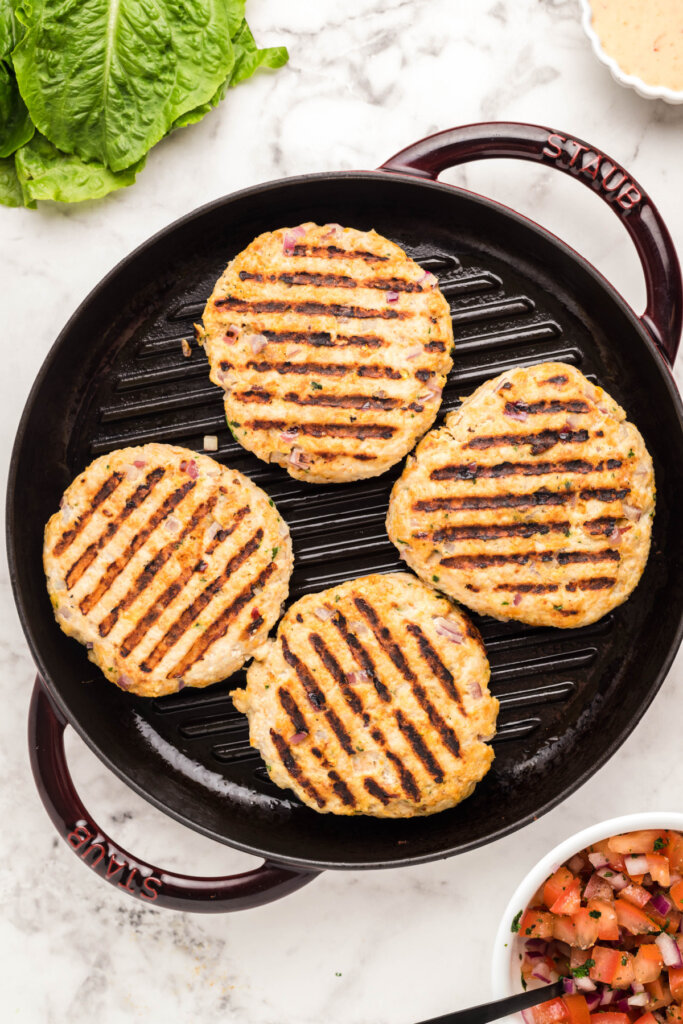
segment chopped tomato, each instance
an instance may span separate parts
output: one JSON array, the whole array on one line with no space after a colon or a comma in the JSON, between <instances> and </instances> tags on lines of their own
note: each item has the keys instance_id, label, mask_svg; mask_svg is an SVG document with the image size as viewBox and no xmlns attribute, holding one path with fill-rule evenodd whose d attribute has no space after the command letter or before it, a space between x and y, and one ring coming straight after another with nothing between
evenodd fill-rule
<instances>
[{"instance_id":1,"label":"chopped tomato","mask_svg":"<svg viewBox=\"0 0 683 1024\"><path fill-rule=\"evenodd\" d=\"M619 896L634 905L642 908L650 901L651 893L645 888L633 882L620 891Z\"/></svg>"},{"instance_id":2,"label":"chopped tomato","mask_svg":"<svg viewBox=\"0 0 683 1024\"><path fill-rule=\"evenodd\" d=\"M596 962L590 969L589 975L592 981L599 982L611 986L616 975L619 964L620 951L596 945L592 951L591 958Z\"/></svg>"},{"instance_id":3,"label":"chopped tomato","mask_svg":"<svg viewBox=\"0 0 683 1024\"><path fill-rule=\"evenodd\" d=\"M636 1020L634 1024L658 1024L657 1018L655 1017L653 1013L648 1011Z\"/></svg>"},{"instance_id":4,"label":"chopped tomato","mask_svg":"<svg viewBox=\"0 0 683 1024\"><path fill-rule=\"evenodd\" d=\"M646 945L641 945L635 959L635 977L637 982L643 985L657 980L662 972L663 964L663 959L658 946L654 942Z\"/></svg>"},{"instance_id":5,"label":"chopped tomato","mask_svg":"<svg viewBox=\"0 0 683 1024\"><path fill-rule=\"evenodd\" d=\"M645 984L646 991L649 993L651 998L650 1009L655 1010L668 1005L672 1002L671 994L667 982L662 974L655 981Z\"/></svg>"},{"instance_id":6,"label":"chopped tomato","mask_svg":"<svg viewBox=\"0 0 683 1024\"><path fill-rule=\"evenodd\" d=\"M578 912L581 906L580 882L578 878L574 878L561 892L550 908L550 911L555 914L566 915L572 915Z\"/></svg>"},{"instance_id":7,"label":"chopped tomato","mask_svg":"<svg viewBox=\"0 0 683 1024\"><path fill-rule=\"evenodd\" d=\"M563 999L568 1012L568 1018L571 1024L590 1024L590 1015L587 1002L584 995L579 994L565 995Z\"/></svg>"},{"instance_id":8,"label":"chopped tomato","mask_svg":"<svg viewBox=\"0 0 683 1024\"><path fill-rule=\"evenodd\" d=\"M683 911L683 879L673 885L670 889L669 894L674 903L675 907Z\"/></svg>"},{"instance_id":9,"label":"chopped tomato","mask_svg":"<svg viewBox=\"0 0 683 1024\"><path fill-rule=\"evenodd\" d=\"M613 988L627 988L632 984L635 979L634 957L629 953L623 950L619 950L619 960L615 977L613 983Z\"/></svg>"},{"instance_id":10,"label":"chopped tomato","mask_svg":"<svg viewBox=\"0 0 683 1024\"><path fill-rule=\"evenodd\" d=\"M572 917L575 929L575 934L574 943L583 950L589 949L598 941L599 935L599 918L593 917L587 908L580 908Z\"/></svg>"},{"instance_id":11,"label":"chopped tomato","mask_svg":"<svg viewBox=\"0 0 683 1024\"><path fill-rule=\"evenodd\" d=\"M567 1008L562 998L558 998L536 1005L531 1012L536 1024L566 1024L569 1020L569 1016Z\"/></svg>"},{"instance_id":12,"label":"chopped tomato","mask_svg":"<svg viewBox=\"0 0 683 1024\"><path fill-rule=\"evenodd\" d=\"M571 946L575 944L575 923L572 917L562 916L557 916L553 917L552 926L553 937L557 940L565 943Z\"/></svg>"},{"instance_id":13,"label":"chopped tomato","mask_svg":"<svg viewBox=\"0 0 683 1024\"><path fill-rule=\"evenodd\" d=\"M670 869L668 857L658 853L647 854L647 858L648 869L653 881L665 888L669 886L670 882Z\"/></svg>"},{"instance_id":14,"label":"chopped tomato","mask_svg":"<svg viewBox=\"0 0 683 1024\"><path fill-rule=\"evenodd\" d=\"M610 850L625 855L649 854L654 852L656 843L658 850L666 842L667 836L665 830L641 830L609 838L608 843Z\"/></svg>"},{"instance_id":15,"label":"chopped tomato","mask_svg":"<svg viewBox=\"0 0 683 1024\"><path fill-rule=\"evenodd\" d=\"M604 840L594 844L589 848L591 852L601 853L607 858L611 867L617 871L625 871L625 866L624 859L622 854L617 852L611 848L609 840Z\"/></svg>"},{"instance_id":16,"label":"chopped tomato","mask_svg":"<svg viewBox=\"0 0 683 1024\"><path fill-rule=\"evenodd\" d=\"M617 898L615 902L615 908L619 926L625 929L632 934L642 934L658 932L660 929L646 913L641 909L632 905L623 899Z\"/></svg>"},{"instance_id":17,"label":"chopped tomato","mask_svg":"<svg viewBox=\"0 0 683 1024\"><path fill-rule=\"evenodd\" d=\"M668 977L670 990L673 997L677 1002L683 1001L683 968L678 968L668 967Z\"/></svg>"},{"instance_id":18,"label":"chopped tomato","mask_svg":"<svg viewBox=\"0 0 683 1024\"><path fill-rule=\"evenodd\" d=\"M629 1018L627 1014L615 1012L604 1011L589 1015L591 1024L629 1024Z\"/></svg>"},{"instance_id":19,"label":"chopped tomato","mask_svg":"<svg viewBox=\"0 0 683 1024\"><path fill-rule=\"evenodd\" d=\"M683 874L683 836L674 832L669 832L668 837L668 845L666 850L670 864L670 868L675 872Z\"/></svg>"},{"instance_id":20,"label":"chopped tomato","mask_svg":"<svg viewBox=\"0 0 683 1024\"><path fill-rule=\"evenodd\" d=\"M564 866L561 866L547 881L543 888L543 901L550 910L553 905L563 893L575 880L575 875Z\"/></svg>"},{"instance_id":21,"label":"chopped tomato","mask_svg":"<svg viewBox=\"0 0 683 1024\"><path fill-rule=\"evenodd\" d=\"M587 909L590 915L596 920L598 928L597 939L604 941L618 941L620 936L617 915L613 904L601 899L595 898L588 901Z\"/></svg>"},{"instance_id":22,"label":"chopped tomato","mask_svg":"<svg viewBox=\"0 0 683 1024\"><path fill-rule=\"evenodd\" d=\"M543 911L528 909L524 914L520 922L519 929L520 936L527 938L551 939L553 936L553 919L551 914Z\"/></svg>"},{"instance_id":23,"label":"chopped tomato","mask_svg":"<svg viewBox=\"0 0 683 1024\"><path fill-rule=\"evenodd\" d=\"M678 931L681 919L681 913L673 908L664 916L651 905L647 909L647 914L658 927L659 929L675 935Z\"/></svg>"},{"instance_id":24,"label":"chopped tomato","mask_svg":"<svg viewBox=\"0 0 683 1024\"><path fill-rule=\"evenodd\" d=\"M671 1004L666 1009L666 1016L667 1022L672 1022L672 1024L681 1024L683 1021L683 1007L678 1004Z\"/></svg>"}]
</instances>

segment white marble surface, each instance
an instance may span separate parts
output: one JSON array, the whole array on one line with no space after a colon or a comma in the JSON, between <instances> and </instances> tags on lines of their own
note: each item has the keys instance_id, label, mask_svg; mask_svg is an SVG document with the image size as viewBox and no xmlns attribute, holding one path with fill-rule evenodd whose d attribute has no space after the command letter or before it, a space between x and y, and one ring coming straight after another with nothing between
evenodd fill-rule
<instances>
[{"instance_id":1,"label":"white marble surface","mask_svg":"<svg viewBox=\"0 0 683 1024\"><path fill-rule=\"evenodd\" d=\"M0 1019L28 1024L140 1021L150 1024L249 1021L255 1024L408 1024L487 997L492 934L503 906L522 873L561 837L598 819L637 809L681 809L680 708L683 697L683 662L680 657L646 718L611 762L565 804L523 832L457 859L401 871L326 875L285 901L247 914L203 918L143 908L86 871L55 837L30 780L24 728L33 673L2 567L0 665L4 691L0 735ZM438 129L479 120L514 119L546 124L593 141L628 167L654 196L683 252L683 207L680 202L683 109L646 101L616 85L594 58L579 26L578 3L568 0L249 0L250 18L260 41L288 43L292 62L276 75L264 74L237 90L210 118L157 147L137 185L101 203L28 212L0 209L3 369L0 385L0 463L4 480L14 431L30 384L59 328L100 277L149 234L201 203L249 184L307 171L373 167L403 146ZM591 259L639 310L644 293L638 262L614 217L585 189L542 168L494 162L445 176L530 213ZM223 873L250 865L251 859L190 834L132 795L71 735L67 749L87 807L123 844L150 858L193 873Z\"/></svg>"}]
</instances>

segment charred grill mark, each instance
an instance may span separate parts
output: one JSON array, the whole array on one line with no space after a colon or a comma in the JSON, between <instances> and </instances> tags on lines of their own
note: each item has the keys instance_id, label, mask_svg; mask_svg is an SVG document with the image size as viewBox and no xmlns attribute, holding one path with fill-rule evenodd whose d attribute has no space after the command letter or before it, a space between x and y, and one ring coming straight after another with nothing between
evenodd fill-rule
<instances>
[{"instance_id":1,"label":"charred grill mark","mask_svg":"<svg viewBox=\"0 0 683 1024\"><path fill-rule=\"evenodd\" d=\"M565 586L565 590L572 592L577 590L586 591L598 590L611 588L616 582L615 578L605 577L592 577L569 582Z\"/></svg>"},{"instance_id":2,"label":"charred grill mark","mask_svg":"<svg viewBox=\"0 0 683 1024\"><path fill-rule=\"evenodd\" d=\"M377 335L351 335L347 336L341 335L334 337L328 332L308 332L263 330L261 333L265 336L269 343L283 343L288 342L309 344L315 347L347 347L380 348L384 343L384 339Z\"/></svg>"},{"instance_id":3,"label":"charred grill mark","mask_svg":"<svg viewBox=\"0 0 683 1024\"><path fill-rule=\"evenodd\" d=\"M277 363L266 361L255 362L251 360L247 362L246 367L260 373L274 371L281 375L293 374L302 375L314 375L332 377L344 377L351 371L350 375L354 374L359 377L365 377L394 379L401 379L400 372L390 367L377 364L358 366L348 364L318 363L311 362L299 363L288 361ZM222 362L221 369L226 370L235 368L228 362Z\"/></svg>"},{"instance_id":4,"label":"charred grill mark","mask_svg":"<svg viewBox=\"0 0 683 1024\"><path fill-rule=\"evenodd\" d=\"M588 413L591 407L583 400L545 400L529 403L520 400L505 403L504 413L507 415L520 413L535 414L548 414L561 412L580 413Z\"/></svg>"},{"instance_id":5,"label":"charred grill mark","mask_svg":"<svg viewBox=\"0 0 683 1024\"><path fill-rule=\"evenodd\" d=\"M416 699L423 710L427 715L432 726L437 732L442 743L456 758L460 758L460 751L459 742L456 734L429 700L426 692L419 682L415 682L412 687Z\"/></svg>"},{"instance_id":6,"label":"charred grill mark","mask_svg":"<svg viewBox=\"0 0 683 1024\"><path fill-rule=\"evenodd\" d=\"M138 486L131 496L126 502L116 518L109 522L104 531L96 541L89 545L67 572L65 578L68 590L72 588L78 581L100 552L118 531L128 517L142 504L165 473L165 469L160 466L148 473L144 483Z\"/></svg>"},{"instance_id":7,"label":"charred grill mark","mask_svg":"<svg viewBox=\"0 0 683 1024\"><path fill-rule=\"evenodd\" d=\"M361 259L366 262L388 262L390 257L376 254L360 250L348 250L332 245L327 246L307 245L295 245L291 253L295 256L317 256L332 259L336 258L349 259Z\"/></svg>"},{"instance_id":8,"label":"charred grill mark","mask_svg":"<svg viewBox=\"0 0 683 1024\"><path fill-rule=\"evenodd\" d=\"M544 383L559 385L565 385L568 381L568 377L560 374L561 375L556 375L547 379Z\"/></svg>"},{"instance_id":9,"label":"charred grill mark","mask_svg":"<svg viewBox=\"0 0 683 1024\"><path fill-rule=\"evenodd\" d=\"M577 430L565 429L561 430L545 429L535 433L523 434L508 434L492 435L475 437L467 443L464 447L480 450L509 445L518 446L530 445L532 455L541 454L557 444L582 443L588 441L589 437L588 431L584 429Z\"/></svg>"},{"instance_id":10,"label":"charred grill mark","mask_svg":"<svg viewBox=\"0 0 683 1024\"><path fill-rule=\"evenodd\" d=\"M414 682L416 678L389 629L382 623L374 609L364 598L354 596L354 605L369 624L379 644L399 671L407 681Z\"/></svg>"},{"instance_id":11,"label":"charred grill mark","mask_svg":"<svg viewBox=\"0 0 683 1024\"><path fill-rule=\"evenodd\" d=\"M141 664L141 669L146 672L151 671L180 639L188 627L229 579L259 546L263 536L263 531L260 527L247 543L229 560L222 573L204 588L190 606L186 607ZM157 599L135 628L123 640L121 650L123 656L127 657L143 638L152 624L183 588L197 567L193 566L184 569L170 586Z\"/></svg>"},{"instance_id":12,"label":"charred grill mark","mask_svg":"<svg viewBox=\"0 0 683 1024\"><path fill-rule=\"evenodd\" d=\"M384 789L373 779L369 777L365 777L363 780L363 786L369 794L379 800L385 807L390 801L393 796Z\"/></svg>"},{"instance_id":13,"label":"charred grill mark","mask_svg":"<svg viewBox=\"0 0 683 1024\"><path fill-rule=\"evenodd\" d=\"M116 489L123 478L123 473L115 472L109 476L92 499L88 508L78 518L73 526L63 532L53 549L53 555L58 556L64 553L89 521L96 510Z\"/></svg>"},{"instance_id":14,"label":"charred grill mark","mask_svg":"<svg viewBox=\"0 0 683 1024\"><path fill-rule=\"evenodd\" d=\"M385 378L396 380L401 379L401 372L390 367L379 365L364 365L357 368L356 372L358 377Z\"/></svg>"},{"instance_id":15,"label":"charred grill mark","mask_svg":"<svg viewBox=\"0 0 683 1024\"><path fill-rule=\"evenodd\" d=\"M391 702L391 696L388 690L377 674L376 668L372 659L364 647L355 635L348 628L347 622L343 614L337 610L333 615L331 621L344 640L357 661L370 678L380 699L385 702Z\"/></svg>"},{"instance_id":16,"label":"charred grill mark","mask_svg":"<svg viewBox=\"0 0 683 1024\"><path fill-rule=\"evenodd\" d=\"M255 430L269 430L274 429L281 430L296 429L302 434L319 438L327 436L334 437L352 437L362 440L369 438L390 439L396 431L395 427L373 424L341 424L306 422L299 423L294 425L288 424L281 420L253 420L243 424Z\"/></svg>"},{"instance_id":17,"label":"charred grill mark","mask_svg":"<svg viewBox=\"0 0 683 1024\"><path fill-rule=\"evenodd\" d=\"M185 674L194 663L202 658L215 641L224 636L231 622L263 588L270 577L275 571L275 561L270 561L254 581L246 585L229 607L223 610L217 619L208 626L204 632L195 642L184 657L169 673L170 678L177 678Z\"/></svg>"},{"instance_id":18,"label":"charred grill mark","mask_svg":"<svg viewBox=\"0 0 683 1024\"><path fill-rule=\"evenodd\" d=\"M425 382L429 380L435 374L430 370L417 370L415 374L416 379L420 380L421 382Z\"/></svg>"},{"instance_id":19,"label":"charred grill mark","mask_svg":"<svg viewBox=\"0 0 683 1024\"><path fill-rule=\"evenodd\" d=\"M592 535L603 535L607 536L611 534L617 525L617 519L613 517L599 517L592 520L587 520L583 525L585 531Z\"/></svg>"},{"instance_id":20,"label":"charred grill mark","mask_svg":"<svg viewBox=\"0 0 683 1024\"><path fill-rule=\"evenodd\" d=\"M228 310L252 314L257 313L288 313L293 312L308 316L318 315L354 319L380 319L391 320L412 318L413 312L409 310L383 309L372 309L335 303L329 304L313 301L295 302L280 300L248 301L228 296L214 300L214 306Z\"/></svg>"},{"instance_id":21,"label":"charred grill mark","mask_svg":"<svg viewBox=\"0 0 683 1024\"><path fill-rule=\"evenodd\" d=\"M448 697L458 704L463 714L467 714L460 695L455 685L454 679L449 669L445 666L421 629L417 624L410 622L405 625L407 630L416 640L422 657L429 667L433 674L439 681Z\"/></svg>"},{"instance_id":22,"label":"charred grill mark","mask_svg":"<svg viewBox=\"0 0 683 1024\"><path fill-rule=\"evenodd\" d=\"M396 768L404 791L413 801L417 802L420 798L420 791L416 781L412 773L403 763L398 756L391 751L387 750L386 753L387 759L392 762Z\"/></svg>"},{"instance_id":23,"label":"charred grill mark","mask_svg":"<svg viewBox=\"0 0 683 1024\"><path fill-rule=\"evenodd\" d=\"M524 594L543 594L555 592L559 589L557 584L514 583L508 584L499 584L495 586L494 591L513 592L518 592Z\"/></svg>"},{"instance_id":24,"label":"charred grill mark","mask_svg":"<svg viewBox=\"0 0 683 1024\"><path fill-rule=\"evenodd\" d=\"M253 617L247 628L245 632L251 636L256 633L264 621L263 617L257 612Z\"/></svg>"},{"instance_id":25,"label":"charred grill mark","mask_svg":"<svg viewBox=\"0 0 683 1024\"><path fill-rule=\"evenodd\" d=\"M556 522L538 523L534 522L505 524L452 526L442 528L434 532L433 537L434 541L470 539L492 540L504 537L514 536L529 537L539 534L558 533L568 533L570 526L569 521L558 521ZM417 538L421 539L427 536L426 534L414 534Z\"/></svg>"},{"instance_id":26,"label":"charred grill mark","mask_svg":"<svg viewBox=\"0 0 683 1024\"><path fill-rule=\"evenodd\" d=\"M424 347L425 351L430 352L444 352L447 346L445 342L441 341L434 340L425 344Z\"/></svg>"},{"instance_id":27,"label":"charred grill mark","mask_svg":"<svg viewBox=\"0 0 683 1024\"><path fill-rule=\"evenodd\" d=\"M308 638L311 645L334 681L339 687L347 703L355 714L363 716L364 714L362 701L350 685L342 668L319 634L311 633Z\"/></svg>"},{"instance_id":28,"label":"charred grill mark","mask_svg":"<svg viewBox=\"0 0 683 1024\"><path fill-rule=\"evenodd\" d=\"M401 710L397 709L394 713L394 717L401 732L406 738L416 756L422 763L427 771L438 784L444 781L444 773L436 758L428 747L419 733L412 724L405 717Z\"/></svg>"},{"instance_id":29,"label":"charred grill mark","mask_svg":"<svg viewBox=\"0 0 683 1024\"><path fill-rule=\"evenodd\" d=\"M562 460L551 462L506 462L490 466L481 465L476 463L448 465L432 471L429 478L436 480L445 480L450 479L469 480L481 478L498 478L517 475L530 476L556 474L585 474L621 468L622 460L610 459L594 463L584 460Z\"/></svg>"},{"instance_id":30,"label":"charred grill mark","mask_svg":"<svg viewBox=\"0 0 683 1024\"><path fill-rule=\"evenodd\" d=\"M537 561L548 562L555 560L561 565L586 562L620 561L620 553L613 549L604 549L596 552L536 552L532 551L507 554L485 554L450 556L442 559L440 564L448 568L459 569L483 569L502 566L511 564L524 565Z\"/></svg>"},{"instance_id":31,"label":"charred grill mark","mask_svg":"<svg viewBox=\"0 0 683 1024\"><path fill-rule=\"evenodd\" d=\"M274 396L264 388L258 387L253 387L249 389L241 392L233 392L233 397L244 404L269 404Z\"/></svg>"},{"instance_id":32,"label":"charred grill mark","mask_svg":"<svg viewBox=\"0 0 683 1024\"><path fill-rule=\"evenodd\" d=\"M117 577L123 572L134 555L146 542L161 523L177 506L195 485L194 480L189 480L165 499L162 505L148 520L146 525L133 538L121 556L109 565L94 590L82 600L79 607L83 614L88 614L98 603ZM180 542L197 524L215 503L216 497L214 496L196 510L174 543ZM111 619L110 627L103 632L100 623L100 635L105 637L116 621L120 610L128 606L140 591L132 588L133 597L125 603L131 592L112 610L103 622ZM146 580L144 586L150 581L154 572ZM172 550L173 544L165 546ZM138 577L139 581L145 573Z\"/></svg>"},{"instance_id":33,"label":"charred grill mark","mask_svg":"<svg viewBox=\"0 0 683 1024\"><path fill-rule=\"evenodd\" d=\"M346 784L334 769L328 771L328 777L332 783L334 791L341 800L347 806L355 806L355 799Z\"/></svg>"},{"instance_id":34,"label":"charred grill mark","mask_svg":"<svg viewBox=\"0 0 683 1024\"><path fill-rule=\"evenodd\" d=\"M284 738L271 727L270 737L284 767L287 772L298 784L317 804L321 808L325 806L325 801L320 795L312 783L304 774L291 752Z\"/></svg>"},{"instance_id":35,"label":"charred grill mark","mask_svg":"<svg viewBox=\"0 0 683 1024\"><path fill-rule=\"evenodd\" d=\"M560 615L566 617L577 615L579 613L578 610L568 610L556 608L555 611Z\"/></svg>"},{"instance_id":36,"label":"charred grill mark","mask_svg":"<svg viewBox=\"0 0 683 1024\"><path fill-rule=\"evenodd\" d=\"M317 711L321 709L344 751L352 757L355 751L349 735L344 725L334 710L327 706L326 696L320 688L311 672L296 654L290 648L286 638L282 635L281 642L281 648L284 659L294 670L312 706Z\"/></svg>"},{"instance_id":37,"label":"charred grill mark","mask_svg":"<svg viewBox=\"0 0 683 1024\"><path fill-rule=\"evenodd\" d=\"M309 733L309 727L305 717L300 710L294 698L288 690L282 686L278 688L278 698L281 706L289 718L296 733Z\"/></svg>"},{"instance_id":38,"label":"charred grill mark","mask_svg":"<svg viewBox=\"0 0 683 1024\"><path fill-rule=\"evenodd\" d=\"M580 497L585 500L596 500L608 503L624 499L630 492L630 488L617 489L613 488L599 488L595 489L585 489L580 492Z\"/></svg>"},{"instance_id":39,"label":"charred grill mark","mask_svg":"<svg viewBox=\"0 0 683 1024\"><path fill-rule=\"evenodd\" d=\"M527 494L479 495L468 495L460 497L444 497L417 501L412 508L416 511L431 512L440 510L513 508L517 507L524 508L539 506L553 506L564 505L575 496L575 492L568 491L558 492L541 489L538 491Z\"/></svg>"},{"instance_id":40,"label":"charred grill mark","mask_svg":"<svg viewBox=\"0 0 683 1024\"><path fill-rule=\"evenodd\" d=\"M319 406L337 408L370 409L391 410L400 404L400 399L392 398L379 398L362 394L344 395L334 395L318 394L301 396L294 392L287 392L284 397L284 401L303 406Z\"/></svg>"}]
</instances>

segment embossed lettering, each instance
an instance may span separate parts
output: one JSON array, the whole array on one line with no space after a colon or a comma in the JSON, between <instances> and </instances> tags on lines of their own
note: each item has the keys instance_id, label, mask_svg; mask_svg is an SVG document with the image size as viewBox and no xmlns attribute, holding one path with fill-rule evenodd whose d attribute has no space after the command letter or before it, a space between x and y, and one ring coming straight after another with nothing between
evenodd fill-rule
<instances>
[{"instance_id":1,"label":"embossed lettering","mask_svg":"<svg viewBox=\"0 0 683 1024\"><path fill-rule=\"evenodd\" d=\"M93 843L81 854L81 858L93 868L96 868L107 852L103 844L97 843ZM90 854L95 852L95 857L89 861Z\"/></svg>"},{"instance_id":2,"label":"embossed lettering","mask_svg":"<svg viewBox=\"0 0 683 1024\"><path fill-rule=\"evenodd\" d=\"M610 192L615 191L621 187L627 179L625 173L613 166L611 171L603 178L602 186L605 191Z\"/></svg>"},{"instance_id":3,"label":"embossed lettering","mask_svg":"<svg viewBox=\"0 0 683 1024\"><path fill-rule=\"evenodd\" d=\"M576 149L569 163L568 167L573 167L580 153L589 151L588 147L584 146L580 144L575 140L569 140L576 148Z\"/></svg>"},{"instance_id":4,"label":"embossed lettering","mask_svg":"<svg viewBox=\"0 0 683 1024\"><path fill-rule=\"evenodd\" d=\"M135 889L130 887L131 883L138 872L136 868L132 868L125 883L122 880L117 883L119 887L125 890L134 895L137 895Z\"/></svg>"},{"instance_id":5,"label":"embossed lettering","mask_svg":"<svg viewBox=\"0 0 683 1024\"><path fill-rule=\"evenodd\" d=\"M617 197L617 203L625 210L630 210L642 199L642 195L638 189L635 186L631 185Z\"/></svg>"},{"instance_id":6,"label":"embossed lettering","mask_svg":"<svg viewBox=\"0 0 683 1024\"><path fill-rule=\"evenodd\" d=\"M547 139L547 145L543 150L543 155L547 156L553 159L557 159L562 153L562 144L566 142L566 138L558 134L550 134Z\"/></svg>"},{"instance_id":7,"label":"embossed lettering","mask_svg":"<svg viewBox=\"0 0 683 1024\"><path fill-rule=\"evenodd\" d=\"M597 154L593 154L592 158L581 167L581 173L585 174L595 180L597 176L601 161L601 157Z\"/></svg>"},{"instance_id":8,"label":"embossed lettering","mask_svg":"<svg viewBox=\"0 0 683 1024\"><path fill-rule=\"evenodd\" d=\"M155 876L150 876L143 881L141 897L150 901L156 900L158 896L158 892L162 884L161 880Z\"/></svg>"},{"instance_id":9,"label":"embossed lettering","mask_svg":"<svg viewBox=\"0 0 683 1024\"><path fill-rule=\"evenodd\" d=\"M106 870L106 878L109 879L113 877L119 871L126 867L126 861L117 862L113 854L109 857L109 863Z\"/></svg>"},{"instance_id":10,"label":"embossed lettering","mask_svg":"<svg viewBox=\"0 0 683 1024\"><path fill-rule=\"evenodd\" d=\"M94 838L94 833L84 826L76 826L66 837L68 843L77 851L85 844Z\"/></svg>"}]
</instances>

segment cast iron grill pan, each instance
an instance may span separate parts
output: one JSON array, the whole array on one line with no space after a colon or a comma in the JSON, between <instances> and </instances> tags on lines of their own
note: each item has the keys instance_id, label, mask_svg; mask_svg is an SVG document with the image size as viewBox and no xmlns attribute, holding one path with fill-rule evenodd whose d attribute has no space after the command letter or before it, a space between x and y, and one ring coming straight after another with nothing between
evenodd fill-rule
<instances>
[{"instance_id":1,"label":"cast iron grill pan","mask_svg":"<svg viewBox=\"0 0 683 1024\"><path fill-rule=\"evenodd\" d=\"M653 697L680 642L683 587L683 533L677 528L683 503L681 406L667 368L643 325L609 286L569 249L531 223L478 196L405 175L371 172L312 176L266 185L204 207L146 243L119 266L76 312L52 351L28 402L16 445L9 496L9 546L16 597L31 647L52 702L107 764L137 791L179 820L218 840L299 869L381 867L426 861L478 846L519 827L559 801L594 773L632 729ZM154 700L124 695L109 683L54 623L41 566L42 530L69 481L93 458L116 448L155 440L202 451L204 434L218 435L218 460L247 474L273 498L291 528L295 557L290 600L364 574L405 569L387 535L384 523L390 490L403 465L376 479L342 485L314 486L292 480L281 468L264 464L235 443L226 427L220 389L209 382L206 356L194 343L190 359L181 350L225 264L261 232L306 221L336 222L385 234L436 276L452 310L456 355L437 424L483 381L511 367L551 360L571 364L610 392L640 429L653 456L657 485L657 507L650 560L633 598L593 626L572 630L534 628L472 615L483 636L492 666L491 689L501 703L493 769L460 807L428 818L388 821L318 815L272 783L257 752L249 747L247 720L234 709L227 692L244 680L241 672L227 682Z\"/></svg>"}]
</instances>

